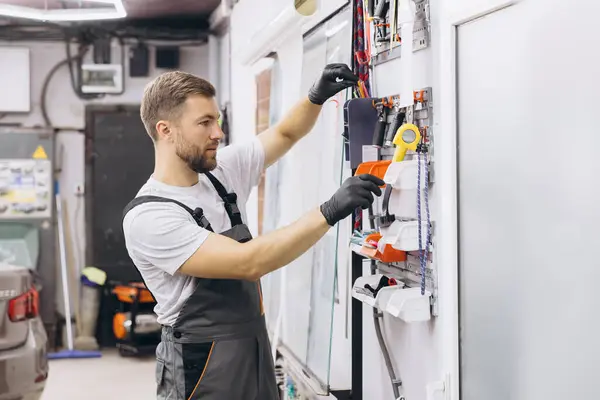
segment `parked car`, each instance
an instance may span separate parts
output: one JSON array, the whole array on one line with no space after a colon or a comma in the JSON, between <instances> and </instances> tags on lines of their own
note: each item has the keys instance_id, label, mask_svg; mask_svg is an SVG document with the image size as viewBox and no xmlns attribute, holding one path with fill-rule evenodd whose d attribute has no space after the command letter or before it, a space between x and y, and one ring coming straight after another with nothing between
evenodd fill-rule
<instances>
[{"instance_id":1,"label":"parked car","mask_svg":"<svg viewBox=\"0 0 600 400\"><path fill-rule=\"evenodd\" d=\"M39 293L40 287L35 284L33 276L29 269L0 263L0 400L36 400L40 398L43 392L48 375L47 348L48 340L43 324L39 315Z\"/></svg>"}]
</instances>

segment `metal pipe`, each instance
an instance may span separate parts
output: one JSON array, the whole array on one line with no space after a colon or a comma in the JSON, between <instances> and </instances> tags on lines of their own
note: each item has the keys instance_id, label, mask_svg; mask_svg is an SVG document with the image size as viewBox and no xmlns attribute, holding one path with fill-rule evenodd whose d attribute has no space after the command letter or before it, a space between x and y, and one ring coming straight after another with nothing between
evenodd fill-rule
<instances>
[{"instance_id":1,"label":"metal pipe","mask_svg":"<svg viewBox=\"0 0 600 400\"><path fill-rule=\"evenodd\" d=\"M373 317L375 330L378 341L391 382L394 395L394 399L403 399L400 395L399 387L402 386L402 382L400 378L397 378L392 364L390 355L384 340L381 327L380 320L382 316L377 308L373 308ZM368 210L369 214L369 226L371 230L375 229L373 206L370 206ZM375 275L377 271L377 264L375 260L371 260L371 274Z\"/></svg>"},{"instance_id":2,"label":"metal pipe","mask_svg":"<svg viewBox=\"0 0 600 400\"><path fill-rule=\"evenodd\" d=\"M377 308L373 308L373 315L375 330L378 341L390 379L392 384L392 388L394 393L394 398L397 399L401 398L400 393L399 387L402 386L402 382L400 378L396 377L389 352L385 343L383 336L380 321L382 315ZM371 271L374 275L376 271L376 263L373 259L371 262Z\"/></svg>"}]
</instances>

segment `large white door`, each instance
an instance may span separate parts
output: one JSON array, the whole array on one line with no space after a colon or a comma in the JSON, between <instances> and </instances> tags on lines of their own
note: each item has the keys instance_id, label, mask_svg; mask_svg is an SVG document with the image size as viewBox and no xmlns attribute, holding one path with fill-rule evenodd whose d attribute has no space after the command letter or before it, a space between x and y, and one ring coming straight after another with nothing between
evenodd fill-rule
<instances>
[{"instance_id":1,"label":"large white door","mask_svg":"<svg viewBox=\"0 0 600 400\"><path fill-rule=\"evenodd\" d=\"M598 291L600 274L600 2L591 0L525 0L520 3L460 25L457 30L459 259L461 400L531 400L600 399L600 297Z\"/></svg>"}]
</instances>

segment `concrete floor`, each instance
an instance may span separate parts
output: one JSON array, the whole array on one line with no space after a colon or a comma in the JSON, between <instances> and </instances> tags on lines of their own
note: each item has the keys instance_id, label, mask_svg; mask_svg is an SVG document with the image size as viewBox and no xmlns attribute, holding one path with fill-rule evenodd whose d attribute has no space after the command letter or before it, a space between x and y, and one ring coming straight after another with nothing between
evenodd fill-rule
<instances>
[{"instance_id":1,"label":"concrete floor","mask_svg":"<svg viewBox=\"0 0 600 400\"><path fill-rule=\"evenodd\" d=\"M103 351L102 358L51 360L49 376L44 393L41 400L78 400L82 399L97 400L116 399L139 400L148 400L156 397L155 372L155 359L152 357L140 359L134 358L122 358L115 350Z\"/></svg>"}]
</instances>

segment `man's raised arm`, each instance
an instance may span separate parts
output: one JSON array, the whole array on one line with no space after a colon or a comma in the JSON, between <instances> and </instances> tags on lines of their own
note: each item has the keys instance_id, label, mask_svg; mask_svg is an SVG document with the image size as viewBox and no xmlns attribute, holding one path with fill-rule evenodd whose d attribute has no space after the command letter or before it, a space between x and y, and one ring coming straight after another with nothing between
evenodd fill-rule
<instances>
[{"instance_id":1,"label":"man's raised arm","mask_svg":"<svg viewBox=\"0 0 600 400\"><path fill-rule=\"evenodd\" d=\"M343 90L352 87L357 83L358 79L345 64L329 64L325 68L321 76L310 89L308 96L299 101L286 115L279 123L260 134L258 136L265 150L265 169L283 156L291 147L312 130L317 120L323 104L331 97Z\"/></svg>"},{"instance_id":2,"label":"man's raised arm","mask_svg":"<svg viewBox=\"0 0 600 400\"><path fill-rule=\"evenodd\" d=\"M203 278L256 280L268 273L287 265L305 252L322 238L331 226L350 215L356 208L366 209L374 202L374 195L382 195L379 186L385 185L383 181L373 175L361 175L347 179L330 200L321 205L319 209L311 211L292 224L276 230L245 243L240 243L224 236L212 233L189 259L180 268L180 273Z\"/></svg>"}]
</instances>

